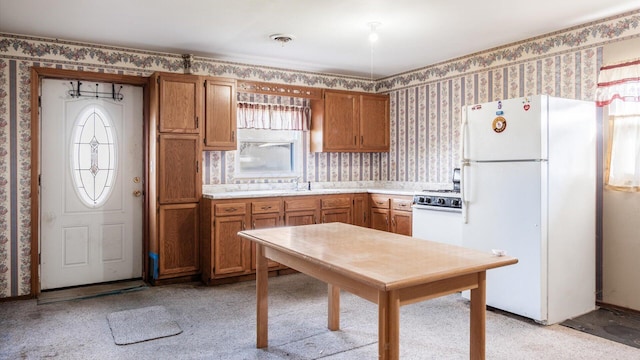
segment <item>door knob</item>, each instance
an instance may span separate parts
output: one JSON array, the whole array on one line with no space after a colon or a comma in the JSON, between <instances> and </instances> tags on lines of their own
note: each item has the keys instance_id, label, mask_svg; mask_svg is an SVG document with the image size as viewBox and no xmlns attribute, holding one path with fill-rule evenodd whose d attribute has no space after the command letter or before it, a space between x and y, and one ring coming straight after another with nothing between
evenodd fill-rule
<instances>
[{"instance_id":1,"label":"door knob","mask_svg":"<svg viewBox=\"0 0 640 360\"><path fill-rule=\"evenodd\" d=\"M133 193L134 196L136 197L140 197L142 195L142 191L138 190L135 190Z\"/></svg>"}]
</instances>

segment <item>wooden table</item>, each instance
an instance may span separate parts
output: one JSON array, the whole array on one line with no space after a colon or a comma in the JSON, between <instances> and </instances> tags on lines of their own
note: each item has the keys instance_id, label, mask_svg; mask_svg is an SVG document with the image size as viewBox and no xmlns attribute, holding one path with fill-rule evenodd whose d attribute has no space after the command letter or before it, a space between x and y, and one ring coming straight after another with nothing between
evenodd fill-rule
<instances>
[{"instance_id":1,"label":"wooden table","mask_svg":"<svg viewBox=\"0 0 640 360\"><path fill-rule=\"evenodd\" d=\"M399 359L399 320L400 306L442 296L471 288L470 335L470 359L485 359L485 343L486 295L485 290L486 270L517 263L517 258L505 256L498 257L491 254L465 248L412 238L405 236L342 223L322 224L241 231L238 235L257 243L257 348L268 347L268 258L328 283L328 328L333 331L339 330L339 294L341 288L378 305L379 359Z\"/></svg>"}]
</instances>

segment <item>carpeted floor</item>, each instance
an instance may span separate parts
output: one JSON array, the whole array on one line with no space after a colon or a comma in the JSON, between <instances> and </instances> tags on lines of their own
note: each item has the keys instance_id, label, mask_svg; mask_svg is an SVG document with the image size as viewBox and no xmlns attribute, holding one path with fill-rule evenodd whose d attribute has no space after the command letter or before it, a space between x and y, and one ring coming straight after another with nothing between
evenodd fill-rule
<instances>
[{"instance_id":1,"label":"carpeted floor","mask_svg":"<svg viewBox=\"0 0 640 360\"><path fill-rule=\"evenodd\" d=\"M326 328L326 285L300 273L269 279L269 348L255 349L255 282L210 287L194 284L169 285L113 295L39 305L35 299L0 303L0 359L180 359L261 360L284 359L377 359L377 306L345 292L341 295L341 330L333 332ZM558 325L543 326L488 310L486 333L487 359L568 359L640 359L640 350L635 348ZM458 294L401 307L400 342L401 359L469 359L469 304ZM113 312L162 305L184 332L177 335L126 345L115 345L106 317Z\"/></svg>"}]
</instances>

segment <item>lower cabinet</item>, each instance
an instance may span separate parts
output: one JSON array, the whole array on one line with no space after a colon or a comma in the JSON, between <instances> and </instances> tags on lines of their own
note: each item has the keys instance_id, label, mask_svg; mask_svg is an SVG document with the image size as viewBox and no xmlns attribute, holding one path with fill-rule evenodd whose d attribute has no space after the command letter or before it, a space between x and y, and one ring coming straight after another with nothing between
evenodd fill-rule
<instances>
[{"instance_id":1,"label":"lower cabinet","mask_svg":"<svg viewBox=\"0 0 640 360\"><path fill-rule=\"evenodd\" d=\"M181 276L185 276L197 274L200 270L200 264L199 203L187 203L183 204L159 205L158 222L159 226L158 237L158 278L159 280Z\"/></svg>"},{"instance_id":2,"label":"lower cabinet","mask_svg":"<svg viewBox=\"0 0 640 360\"><path fill-rule=\"evenodd\" d=\"M395 197L391 199L391 231L400 234L410 236L412 235L412 211L413 197Z\"/></svg>"},{"instance_id":3,"label":"lower cabinet","mask_svg":"<svg viewBox=\"0 0 640 360\"><path fill-rule=\"evenodd\" d=\"M238 236L238 232L247 229L257 229L282 226L294 226L333 222L344 222L407 235L411 235L411 213L412 197L362 193L358 194L306 195L265 198L226 199L222 200L202 199L200 207L200 231L201 239L200 244L202 279L206 284L250 279L255 272L256 257L255 244ZM198 263L187 264L180 260L165 257L177 271L183 272L186 266L195 272L200 267ZM197 217L191 232L181 229L171 230L185 239L198 235ZM279 272L287 268L277 262L269 261L268 265L271 270ZM189 246L182 243L168 242L166 246ZM171 227L172 222L164 222L161 216L161 223Z\"/></svg>"},{"instance_id":4,"label":"lower cabinet","mask_svg":"<svg viewBox=\"0 0 640 360\"><path fill-rule=\"evenodd\" d=\"M412 236L412 210L413 198L410 196L372 194L370 197L370 227L374 229Z\"/></svg>"},{"instance_id":5,"label":"lower cabinet","mask_svg":"<svg viewBox=\"0 0 640 360\"><path fill-rule=\"evenodd\" d=\"M282 201L279 199L265 199L251 202L251 229L259 229L277 227L282 226L283 222L282 209ZM252 272L255 272L256 268L256 243L250 243L250 267ZM271 260L268 260L268 268L275 269L284 268L281 264Z\"/></svg>"},{"instance_id":6,"label":"lower cabinet","mask_svg":"<svg viewBox=\"0 0 640 360\"><path fill-rule=\"evenodd\" d=\"M320 205L319 198L314 196L304 197L297 196L295 197L286 197L283 199L284 209L284 226L294 226L314 224L318 223L318 219L320 214Z\"/></svg>"},{"instance_id":7,"label":"lower cabinet","mask_svg":"<svg viewBox=\"0 0 640 360\"><path fill-rule=\"evenodd\" d=\"M213 201L209 199L203 199L201 212L202 218L202 225L201 229L202 235L201 247L202 255L202 280L206 283L210 283L213 279L242 275L251 272L250 257L250 242L236 235L240 231L245 230L250 219L248 210L249 204L243 201L233 200Z\"/></svg>"},{"instance_id":8,"label":"lower cabinet","mask_svg":"<svg viewBox=\"0 0 640 360\"><path fill-rule=\"evenodd\" d=\"M322 223L339 222L350 224L352 224L352 204L353 200L351 195L333 195L335 196L323 197L321 200L321 219Z\"/></svg>"}]
</instances>

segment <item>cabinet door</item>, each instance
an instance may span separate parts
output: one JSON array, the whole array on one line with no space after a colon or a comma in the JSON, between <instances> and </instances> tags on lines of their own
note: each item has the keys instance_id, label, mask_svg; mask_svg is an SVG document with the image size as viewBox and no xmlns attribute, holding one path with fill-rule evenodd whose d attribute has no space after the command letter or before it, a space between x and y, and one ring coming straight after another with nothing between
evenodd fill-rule
<instances>
[{"instance_id":1,"label":"cabinet door","mask_svg":"<svg viewBox=\"0 0 640 360\"><path fill-rule=\"evenodd\" d=\"M161 204L198 202L201 194L201 176L199 172L201 155L199 147L199 135L184 135L162 134L159 136L158 157L158 189L159 201Z\"/></svg>"},{"instance_id":2,"label":"cabinet door","mask_svg":"<svg viewBox=\"0 0 640 360\"><path fill-rule=\"evenodd\" d=\"M236 84L235 80L227 79L207 79L205 82L205 115L204 150L237 150L236 131L237 125L236 118L237 110L236 106L237 102L236 97Z\"/></svg>"},{"instance_id":3,"label":"cabinet door","mask_svg":"<svg viewBox=\"0 0 640 360\"><path fill-rule=\"evenodd\" d=\"M285 226L293 226L314 224L317 223L317 210L306 210L304 211L294 211L285 213Z\"/></svg>"},{"instance_id":4,"label":"cabinet door","mask_svg":"<svg viewBox=\"0 0 640 360\"><path fill-rule=\"evenodd\" d=\"M371 224L371 228L379 230L388 231L390 230L389 213L389 209L377 208L371 208L371 214L370 218Z\"/></svg>"},{"instance_id":5,"label":"cabinet door","mask_svg":"<svg viewBox=\"0 0 640 360\"><path fill-rule=\"evenodd\" d=\"M351 219L352 212L351 208L340 208L338 209L331 209L321 210L322 223L339 222L349 224L353 223Z\"/></svg>"},{"instance_id":6,"label":"cabinet door","mask_svg":"<svg viewBox=\"0 0 640 360\"><path fill-rule=\"evenodd\" d=\"M412 213L409 211L392 211L392 227L391 231L395 233L411 236L412 234Z\"/></svg>"},{"instance_id":7,"label":"cabinet door","mask_svg":"<svg viewBox=\"0 0 640 360\"><path fill-rule=\"evenodd\" d=\"M356 151L359 134L358 107L358 95L351 93L325 91L324 102L323 143L324 151Z\"/></svg>"},{"instance_id":8,"label":"cabinet door","mask_svg":"<svg viewBox=\"0 0 640 360\"><path fill-rule=\"evenodd\" d=\"M252 214L252 229L256 229L271 228L281 226L281 217L279 213L262 213L258 214ZM256 269L256 244L251 241L251 269L254 270ZM268 268L275 268L280 266L280 264L272 260L268 259Z\"/></svg>"},{"instance_id":9,"label":"cabinet door","mask_svg":"<svg viewBox=\"0 0 640 360\"><path fill-rule=\"evenodd\" d=\"M199 270L199 206L196 202L191 204L161 205L159 208L159 224L158 229L159 247L158 251L159 261L159 279L184 275L196 274Z\"/></svg>"},{"instance_id":10,"label":"cabinet door","mask_svg":"<svg viewBox=\"0 0 640 360\"><path fill-rule=\"evenodd\" d=\"M245 215L236 215L232 216L216 216L214 222L214 275L222 275L243 274L250 266L247 257L248 251L246 241L237 235L238 232L246 229L246 219Z\"/></svg>"},{"instance_id":11,"label":"cabinet door","mask_svg":"<svg viewBox=\"0 0 640 360\"><path fill-rule=\"evenodd\" d=\"M369 226L368 215L369 210L368 201L368 194L355 194L353 200L353 224L360 226L367 227Z\"/></svg>"},{"instance_id":12,"label":"cabinet door","mask_svg":"<svg viewBox=\"0 0 640 360\"><path fill-rule=\"evenodd\" d=\"M359 143L360 151L388 152L390 145L390 131L389 108L389 99L388 95L360 95L360 136Z\"/></svg>"},{"instance_id":13,"label":"cabinet door","mask_svg":"<svg viewBox=\"0 0 640 360\"><path fill-rule=\"evenodd\" d=\"M158 77L159 89L159 132L200 133L199 124L199 120L201 116L201 99L202 95L199 77L179 74L163 74Z\"/></svg>"}]
</instances>

